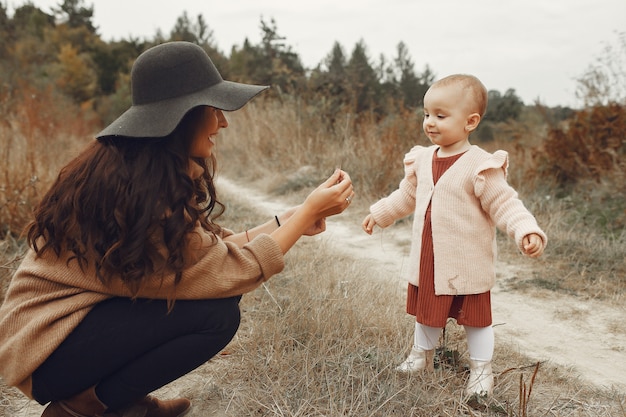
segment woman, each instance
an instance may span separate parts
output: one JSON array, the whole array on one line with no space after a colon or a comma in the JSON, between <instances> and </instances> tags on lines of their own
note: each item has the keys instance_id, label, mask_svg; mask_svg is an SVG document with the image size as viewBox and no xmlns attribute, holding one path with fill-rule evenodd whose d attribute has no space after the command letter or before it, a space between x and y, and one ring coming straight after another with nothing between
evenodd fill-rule
<instances>
[{"instance_id":1,"label":"woman","mask_svg":"<svg viewBox=\"0 0 626 417\"><path fill-rule=\"evenodd\" d=\"M64 168L35 211L35 218L26 228L30 249L12 280L0 313L0 373L6 383L17 387L42 404L50 403L43 412L42 417L119 416L170 417L186 415L191 403L185 398L161 401L147 394L202 365L226 346L236 333L240 319L239 302L241 294L251 291L284 268L283 256L302 235L312 235L325 231L325 218L345 210L354 194L349 176L340 169L310 194L301 205L257 227L237 234L214 223L225 208L218 200L213 180L215 161L213 150L219 130L228 126L223 111L237 110L267 87L224 81L203 49L188 42L170 42L149 49L138 57L131 71L133 106L99 134L91 145Z\"/></svg>"}]
</instances>

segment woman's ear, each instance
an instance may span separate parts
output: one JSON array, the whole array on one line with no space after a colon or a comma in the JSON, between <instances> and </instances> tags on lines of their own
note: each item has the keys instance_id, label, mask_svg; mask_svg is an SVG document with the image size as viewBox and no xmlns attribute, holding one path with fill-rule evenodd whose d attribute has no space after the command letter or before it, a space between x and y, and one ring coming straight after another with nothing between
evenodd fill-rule
<instances>
[{"instance_id":1,"label":"woman's ear","mask_svg":"<svg viewBox=\"0 0 626 417\"><path fill-rule=\"evenodd\" d=\"M468 116L466 123L465 130L469 132L471 132L477 128L480 122L481 118L481 116L477 113L473 113Z\"/></svg>"}]
</instances>

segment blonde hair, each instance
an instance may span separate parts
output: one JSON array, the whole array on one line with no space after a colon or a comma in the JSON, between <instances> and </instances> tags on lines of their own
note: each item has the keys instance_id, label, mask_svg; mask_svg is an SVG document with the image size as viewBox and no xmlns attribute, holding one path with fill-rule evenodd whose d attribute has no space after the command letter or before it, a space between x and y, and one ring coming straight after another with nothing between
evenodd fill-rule
<instances>
[{"instance_id":1,"label":"blonde hair","mask_svg":"<svg viewBox=\"0 0 626 417\"><path fill-rule=\"evenodd\" d=\"M445 77L432 84L431 88L441 86L447 86L455 84L459 84L463 90L467 90L471 96L476 107L475 108L476 112L480 114L481 118L483 117L486 111L488 102L488 93L486 88L478 78L472 75L464 74L454 74Z\"/></svg>"}]
</instances>

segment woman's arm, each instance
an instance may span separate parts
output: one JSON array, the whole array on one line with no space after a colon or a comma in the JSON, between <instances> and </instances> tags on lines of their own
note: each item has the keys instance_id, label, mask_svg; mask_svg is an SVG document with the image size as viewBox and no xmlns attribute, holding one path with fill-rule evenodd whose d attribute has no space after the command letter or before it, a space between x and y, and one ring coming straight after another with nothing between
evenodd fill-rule
<instances>
[{"instance_id":1,"label":"woman's arm","mask_svg":"<svg viewBox=\"0 0 626 417\"><path fill-rule=\"evenodd\" d=\"M272 219L247 231L228 236L223 240L235 243L241 247L261 234L270 234L279 244L285 254L302 235L313 235L325 231L325 218L343 212L349 204L348 197L352 198L353 194L352 183L348 174L340 170L336 170L328 179L309 194L303 203L278 216L278 221Z\"/></svg>"},{"instance_id":2,"label":"woman's arm","mask_svg":"<svg viewBox=\"0 0 626 417\"><path fill-rule=\"evenodd\" d=\"M251 229L249 229L244 232L233 234L222 239L225 241L235 243L239 247L243 247L247 243L254 239L257 236L261 234L270 234L279 227L279 226L275 218L266 222ZM283 221L281 219L282 215L278 217L279 221L282 225Z\"/></svg>"},{"instance_id":3,"label":"woman's arm","mask_svg":"<svg viewBox=\"0 0 626 417\"><path fill-rule=\"evenodd\" d=\"M277 215L274 219L248 230L227 236L223 240L237 244L237 246L241 247L251 241L260 234L270 234L283 224L298 210L300 206L297 206L290 209L281 215ZM311 236L321 233L326 230L325 218L321 218L307 229L302 235Z\"/></svg>"}]
</instances>

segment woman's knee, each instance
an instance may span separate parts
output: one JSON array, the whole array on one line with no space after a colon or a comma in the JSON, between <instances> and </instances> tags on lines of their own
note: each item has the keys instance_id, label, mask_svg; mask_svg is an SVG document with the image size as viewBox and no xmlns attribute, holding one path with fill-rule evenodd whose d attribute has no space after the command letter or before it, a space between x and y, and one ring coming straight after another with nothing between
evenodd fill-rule
<instances>
[{"instance_id":1,"label":"woman's knee","mask_svg":"<svg viewBox=\"0 0 626 417\"><path fill-rule=\"evenodd\" d=\"M234 335L239 328L241 317L239 303L241 296L219 299L207 300L203 326L205 331L216 332L216 331Z\"/></svg>"}]
</instances>

